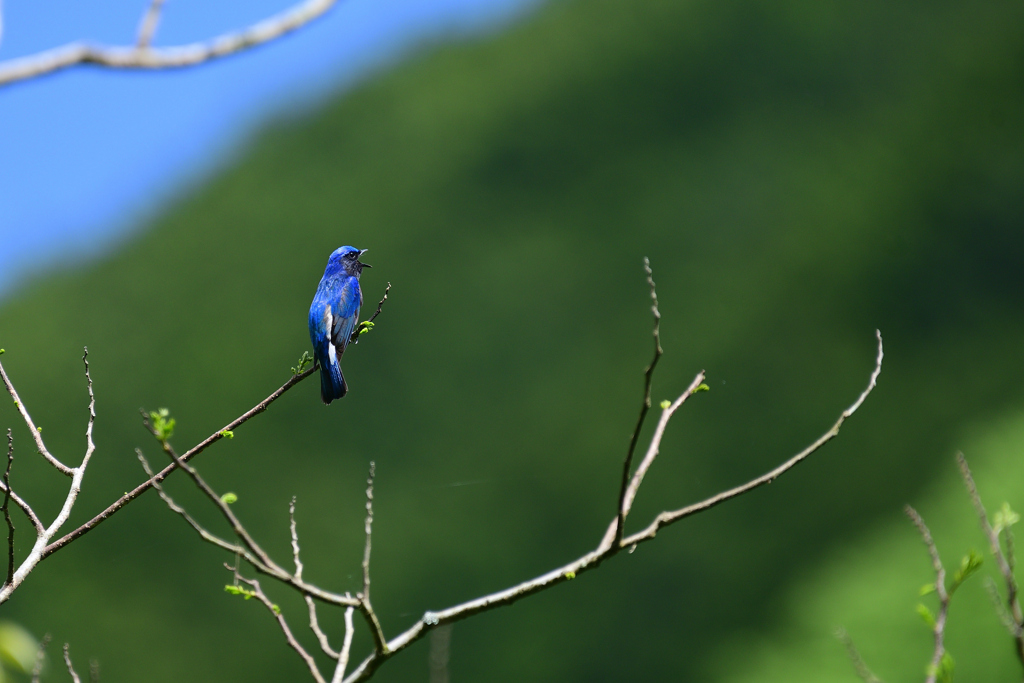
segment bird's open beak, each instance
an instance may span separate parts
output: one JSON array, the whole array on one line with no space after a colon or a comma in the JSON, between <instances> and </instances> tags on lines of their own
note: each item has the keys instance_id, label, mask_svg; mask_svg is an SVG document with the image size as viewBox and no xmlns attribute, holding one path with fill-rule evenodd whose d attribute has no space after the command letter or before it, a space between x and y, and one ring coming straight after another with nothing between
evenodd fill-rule
<instances>
[{"instance_id":1,"label":"bird's open beak","mask_svg":"<svg viewBox=\"0 0 1024 683\"><path fill-rule=\"evenodd\" d=\"M366 253L369 249L361 249L357 257L357 260L362 257L362 255ZM362 267L367 268L371 268L373 267L369 264L363 263L360 262Z\"/></svg>"}]
</instances>

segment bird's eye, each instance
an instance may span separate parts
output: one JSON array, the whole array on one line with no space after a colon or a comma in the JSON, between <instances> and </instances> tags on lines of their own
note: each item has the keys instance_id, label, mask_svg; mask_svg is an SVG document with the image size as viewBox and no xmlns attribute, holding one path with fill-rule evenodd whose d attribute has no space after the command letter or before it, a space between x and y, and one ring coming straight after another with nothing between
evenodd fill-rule
<instances>
[{"instance_id":1,"label":"bird's eye","mask_svg":"<svg viewBox=\"0 0 1024 683\"><path fill-rule=\"evenodd\" d=\"M356 255L356 252L350 252L345 255L345 258L354 259Z\"/></svg>"}]
</instances>

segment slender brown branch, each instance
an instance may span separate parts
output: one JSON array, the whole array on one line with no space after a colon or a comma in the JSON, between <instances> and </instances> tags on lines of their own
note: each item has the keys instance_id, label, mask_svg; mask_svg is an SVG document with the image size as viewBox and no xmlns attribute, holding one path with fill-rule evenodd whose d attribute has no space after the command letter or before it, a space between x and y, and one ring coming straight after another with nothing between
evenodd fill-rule
<instances>
[{"instance_id":1,"label":"slender brown branch","mask_svg":"<svg viewBox=\"0 0 1024 683\"><path fill-rule=\"evenodd\" d=\"M1011 559L1003 552L999 540L999 535L991 525L988 516L977 489L965 457L962 453L957 453L957 462L967 490L978 515L981 528L989 543L991 553L995 559L1007 589L1006 606L1013 623L1012 634L1014 638L1016 655L1024 667L1024 612L1020 606L1018 585L1015 578Z\"/></svg>"},{"instance_id":2,"label":"slender brown branch","mask_svg":"<svg viewBox=\"0 0 1024 683\"><path fill-rule=\"evenodd\" d=\"M950 597L945 585L945 570L941 562L937 548L928 528L919 514L912 506L906 504L904 511L917 528L928 549L936 576L935 588L940 604L939 612L935 619L933 629L935 646L933 656L927 671L926 683L935 683L945 650L944 643L944 633L948 612Z\"/></svg>"},{"instance_id":3,"label":"slender brown branch","mask_svg":"<svg viewBox=\"0 0 1024 683\"><path fill-rule=\"evenodd\" d=\"M65 642L63 649L64 660L68 671L71 676L74 683L81 683L81 680L74 668L69 653L69 644Z\"/></svg>"},{"instance_id":4,"label":"slender brown branch","mask_svg":"<svg viewBox=\"0 0 1024 683\"><path fill-rule=\"evenodd\" d=\"M8 444L7 465L3 476L4 490L4 500L2 505L2 509L8 529L8 565L6 577L6 584L13 584L15 567L15 556L14 545L15 527L10 515L9 506L11 494L10 477L10 472L13 461L13 442L12 431L9 427L7 434Z\"/></svg>"},{"instance_id":5,"label":"slender brown branch","mask_svg":"<svg viewBox=\"0 0 1024 683\"><path fill-rule=\"evenodd\" d=\"M371 323L380 315L383 305L387 301L389 292L392 284L389 281L386 286L385 292L374 313L366 322ZM357 325L350 338L350 343L358 343L358 339L362 332L362 325Z\"/></svg>"},{"instance_id":6,"label":"slender brown branch","mask_svg":"<svg viewBox=\"0 0 1024 683\"><path fill-rule=\"evenodd\" d=\"M37 77L78 65L87 64L120 69L162 69L188 67L233 54L271 41L304 26L325 13L335 4L336 0L304 0L283 12L238 31L223 34L207 41L172 47L151 48L140 29L139 44L131 46L110 46L76 42L34 54L0 63L0 86Z\"/></svg>"},{"instance_id":7,"label":"slender brown branch","mask_svg":"<svg viewBox=\"0 0 1024 683\"><path fill-rule=\"evenodd\" d=\"M93 529L153 486L154 482L162 482L178 466L172 463L125 494L97 515L74 530L49 544L44 551L43 556L45 558ZM294 375L279 388L251 409L208 437L179 457L183 462L187 462L224 437L226 432L232 432L238 427L253 417L263 412L287 391L316 371L315 366L301 373Z\"/></svg>"},{"instance_id":8,"label":"slender brown branch","mask_svg":"<svg viewBox=\"0 0 1024 683\"><path fill-rule=\"evenodd\" d=\"M627 491L634 452L647 414L651 406L651 388L654 370L663 352L660 342L660 321L661 317L652 270L648 258L644 256L644 267L647 277L652 302L653 330L652 334L654 346L653 358L645 370L644 375L644 395L639 415L630 440L624 462L617 507L617 514L614 537L614 544L618 544L622 537L625 520L628 513L626 503Z\"/></svg>"},{"instance_id":9,"label":"slender brown branch","mask_svg":"<svg viewBox=\"0 0 1024 683\"><path fill-rule=\"evenodd\" d=\"M2 363L0 363L0 377L35 441L38 452L56 469L67 476L73 476L73 469L65 465L49 452L42 438L41 429L36 426L5 371Z\"/></svg>"}]
</instances>

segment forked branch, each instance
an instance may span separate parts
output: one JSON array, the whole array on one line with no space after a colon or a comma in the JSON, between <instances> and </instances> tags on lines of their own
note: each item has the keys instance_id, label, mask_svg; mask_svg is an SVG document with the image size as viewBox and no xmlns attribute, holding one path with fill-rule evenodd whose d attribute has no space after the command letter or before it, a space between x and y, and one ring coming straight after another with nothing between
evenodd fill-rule
<instances>
[{"instance_id":1,"label":"forked branch","mask_svg":"<svg viewBox=\"0 0 1024 683\"><path fill-rule=\"evenodd\" d=\"M845 421L857 411L876 385L882 367L883 351L881 334L876 332L878 347L875 364L866 388L848 408L842 412L834 425L806 448L764 475L704 500L678 510L661 512L643 531L624 537L623 528L638 492L657 455L669 421L688 398L703 387L704 373L700 371L691 383L674 401L663 404L660 417L640 465L630 474L634 454L650 403L651 384L655 366L662 353L659 334L660 314L649 264L645 261L654 317L654 357L645 372L643 403L624 461L616 513L597 547L573 561L539 576L503 590L437 611L428 611L410 628L388 641L370 603L370 561L374 467L372 462L367 490L362 592L348 602L335 599L327 601L346 605L344 642L340 652L333 651L316 618L315 600L325 601L301 576L303 571L294 521L294 507L290 508L293 555L296 568L295 574L288 574L263 553L216 493L206 485L194 470L169 451L176 464L189 474L204 493L224 513L241 543L234 544L218 539L212 542L242 557L260 571L302 592L309 606L310 626L324 652L338 662L331 683L353 683L367 679L386 661L433 629L513 602L576 577L624 549L654 538L660 528L707 509L774 480L818 450L837 435ZM352 615L358 609L365 617L374 642L374 650L346 677L353 633ZM289 643L305 660L309 655L293 644L290 631L285 630ZM323 680L319 671L313 671L314 680ZM206 541L208 532L199 529Z\"/></svg>"}]
</instances>

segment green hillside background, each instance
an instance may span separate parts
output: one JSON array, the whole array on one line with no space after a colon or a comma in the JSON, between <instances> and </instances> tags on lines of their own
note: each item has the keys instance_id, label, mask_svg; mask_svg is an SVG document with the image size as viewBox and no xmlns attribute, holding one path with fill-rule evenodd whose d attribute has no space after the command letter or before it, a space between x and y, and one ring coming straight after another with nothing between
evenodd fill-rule
<instances>
[{"instance_id":1,"label":"green hillside background","mask_svg":"<svg viewBox=\"0 0 1024 683\"><path fill-rule=\"evenodd\" d=\"M631 525L762 473L819 436L864 387L873 363L876 327L886 338L886 361L878 388L834 443L773 485L660 533L655 540L549 592L453 626L452 681L558 681L857 680L831 631L843 623L886 680L918 680L930 653L929 633L913 612L919 586L931 579L925 550L900 508L920 504L950 565L984 543L955 474L954 452L978 458L979 483L992 508L1006 500L1024 509L1024 191L1024 5L1016 1L979 2L578 0L554 2L496 37L430 48L309 114L271 124L217 176L186 194L106 258L28 282L0 307L2 360L56 454L75 463L83 451L86 399L80 357L88 344L98 406L97 450L71 524L82 522L143 478L133 447L163 464L136 411L167 406L179 422L173 441L182 451L271 393L308 345L305 315L328 254L343 243L370 248L363 283L368 303L394 284L376 329L344 357L350 396L325 409L311 378L196 461L215 488L237 493L236 512L283 563L288 561L287 504L294 494L308 579L339 592L360 586L364 474L370 459L377 463L373 599L388 636L404 630L421 615L546 571L595 547L614 510L619 473L650 353L650 318L641 257L651 257L662 305L664 357L654 387L655 400L676 396L702 367L711 386L677 415L631 515ZM309 676L262 607L224 593L224 558L150 494L42 564L0 614L71 645L81 670L95 657L106 681L285 681ZM1006 680L1021 673L978 579L954 602L950 643L961 680ZM14 486L52 516L66 481L33 457L28 434L10 403L2 404L0 426L15 428ZM426 679L425 640L380 669L381 682ZM221 522L185 480L173 477L168 490L216 530ZM305 607L293 595L272 593L305 639ZM337 635L342 615L321 610ZM31 539L22 521L19 553ZM43 680L65 680L53 666Z\"/></svg>"}]
</instances>

